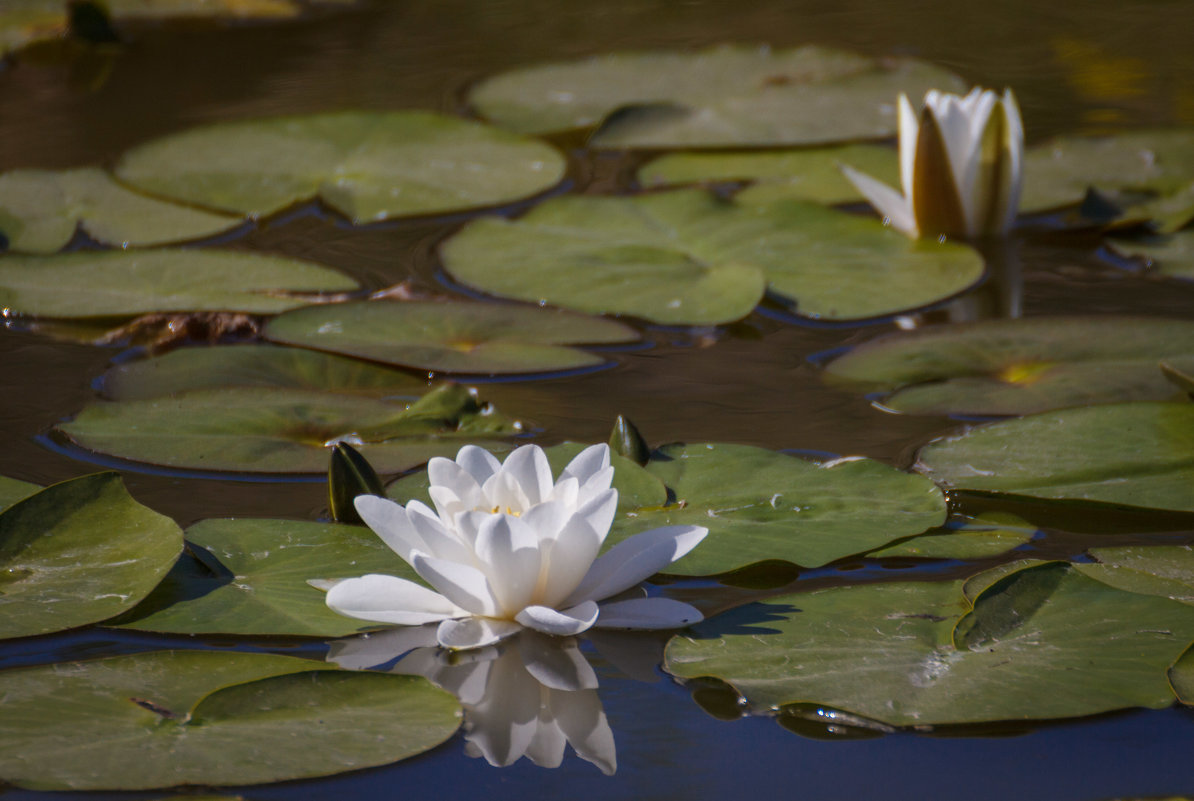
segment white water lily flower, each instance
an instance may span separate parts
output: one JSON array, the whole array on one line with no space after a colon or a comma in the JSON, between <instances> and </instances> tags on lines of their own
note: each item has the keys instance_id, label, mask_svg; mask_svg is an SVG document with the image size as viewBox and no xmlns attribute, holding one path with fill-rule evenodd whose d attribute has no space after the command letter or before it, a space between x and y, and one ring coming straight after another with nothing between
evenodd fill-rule
<instances>
[{"instance_id":1,"label":"white water lily flower","mask_svg":"<svg viewBox=\"0 0 1194 801\"><path fill-rule=\"evenodd\" d=\"M344 615L384 623L418 625L438 621L437 640L444 648L477 648L513 635L524 627L557 636L572 636L593 627L663 629L681 627L701 620L700 612L688 604L665 598L636 598L602 605L596 603L626 591L689 552L707 535L707 529L694 526L665 527L634 535L597 558L616 512L617 499L608 445L587 447L553 480L545 452L532 444L517 449L502 463L483 448L465 445L454 460L434 457L427 465L434 511L417 500L403 506L376 496L357 496L355 506L362 519L435 590L397 577L373 574L329 584L327 606Z\"/></svg>"},{"instance_id":2,"label":"white water lily flower","mask_svg":"<svg viewBox=\"0 0 1194 801\"><path fill-rule=\"evenodd\" d=\"M1006 235L1016 215L1022 182L1023 154L1023 128L1018 106L1010 89L1000 97L994 91L975 88L964 97L934 90L927 92L919 120L906 95L899 95L899 155L903 195L876 179L843 165L842 170L879 213L896 228L913 237L957 236L972 239Z\"/></svg>"}]
</instances>

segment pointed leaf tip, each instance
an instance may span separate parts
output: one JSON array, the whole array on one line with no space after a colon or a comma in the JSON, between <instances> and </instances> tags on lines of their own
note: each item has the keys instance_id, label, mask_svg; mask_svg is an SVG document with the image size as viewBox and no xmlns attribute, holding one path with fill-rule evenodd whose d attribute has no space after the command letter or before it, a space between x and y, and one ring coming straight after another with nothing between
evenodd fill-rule
<instances>
[{"instance_id":1,"label":"pointed leaf tip","mask_svg":"<svg viewBox=\"0 0 1194 801\"><path fill-rule=\"evenodd\" d=\"M614 452L640 465L646 465L649 460L651 449L633 422L622 415L618 415L610 435L609 444Z\"/></svg>"},{"instance_id":2,"label":"pointed leaf tip","mask_svg":"<svg viewBox=\"0 0 1194 801\"><path fill-rule=\"evenodd\" d=\"M365 458L349 444L342 441L334 445L331 452L328 475L329 505L333 521L358 525L364 523L356 510L353 501L359 495L373 495L385 497L384 487L377 473Z\"/></svg>"}]
</instances>

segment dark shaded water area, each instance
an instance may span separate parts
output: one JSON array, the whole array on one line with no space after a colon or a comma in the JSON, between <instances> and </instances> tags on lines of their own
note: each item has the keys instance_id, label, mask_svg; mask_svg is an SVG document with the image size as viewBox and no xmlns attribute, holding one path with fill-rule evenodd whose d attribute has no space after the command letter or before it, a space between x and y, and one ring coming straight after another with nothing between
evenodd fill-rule
<instances>
[{"instance_id":1,"label":"dark shaded water area","mask_svg":"<svg viewBox=\"0 0 1194 801\"><path fill-rule=\"evenodd\" d=\"M1042 4L1018 0L972 5L939 0L916 2L604 2L572 5L545 0L413 2L376 1L279 24L147 25L128 29L130 44L103 65L30 53L0 69L0 168L108 165L135 143L201 123L346 108L461 111L468 84L507 67L624 49L697 47L726 41L837 45L870 54L913 55L937 62L982 85L1016 89L1032 144L1054 135L1194 124L1194 7L1183 0ZM664 675L650 685L627 679L595 657L620 766L612 779L571 756L555 771L522 762L502 770L463 756L461 734L431 753L393 766L322 779L242 789L249 799L301 799L483 796L487 798L727 798L765 791L803 798L1099 799L1194 794L1194 718L1189 710L1133 711L1021 729L902 732L868 740L821 740L788 731L768 716L719 721ZM611 366L582 374L477 383L484 397L529 425L539 443L604 440L617 413L633 418L651 442L716 440L820 454L859 454L907 467L918 444L962 425L954 419L883 414L856 392L823 384L815 363L826 354L894 328L890 320L862 326L815 324L764 308L738 324L701 330L642 326L646 346L609 351ZM18 326L0 333L0 474L47 484L115 464L64 446L48 430L96 398L94 381L111 362L139 354L57 341ZM308 259L347 272L374 289L411 278L417 290L459 292L439 269L435 247L469 216L400 221L355 228L309 204L224 238L229 246ZM1023 271L1023 313L1128 313L1188 318L1194 306L1194 284L1156 278L1103 252L1095 234L1026 234L1013 242ZM208 517L259 516L313 519L326 514L326 488L320 479L275 481L185 476L119 463L133 497L185 525ZM954 505L966 511L1009 509L1049 532L1032 546L1040 556L1075 556L1091 542L1189 541L1189 518L1128 513L1081 515L1058 505L961 498ZM237 647L319 657L324 646L310 642L158 637L93 629L0 646L0 667L169 647ZM631 192L639 155L590 154L567 136L556 141L572 156L567 192ZM795 585L943 575L956 568L842 564L794 579ZM65 798L79 795L0 790L4 800ZM163 797L156 793L88 794L95 798Z\"/></svg>"}]
</instances>

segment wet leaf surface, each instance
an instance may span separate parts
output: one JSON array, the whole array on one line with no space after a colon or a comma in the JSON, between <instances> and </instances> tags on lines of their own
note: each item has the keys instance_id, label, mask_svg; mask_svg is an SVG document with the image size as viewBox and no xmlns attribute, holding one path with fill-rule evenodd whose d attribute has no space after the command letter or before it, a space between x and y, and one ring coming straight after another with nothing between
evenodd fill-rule
<instances>
[{"instance_id":1,"label":"wet leaf surface","mask_svg":"<svg viewBox=\"0 0 1194 801\"><path fill-rule=\"evenodd\" d=\"M1072 406L1140 400L1166 400L1178 395L1157 366L1161 360L1194 355L1194 323L1182 320L1107 316L1103 317L1042 317L935 326L885 335L856 347L826 365L827 379L845 379L866 390L889 393L881 402L884 407L909 414L1012 415Z\"/></svg>"},{"instance_id":2,"label":"wet leaf surface","mask_svg":"<svg viewBox=\"0 0 1194 801\"><path fill-rule=\"evenodd\" d=\"M617 322L551 310L510 305L446 302L363 302L309 307L276 317L266 326L265 337L277 342L345 354L379 362L429 370L463 373L532 373L594 366L603 363L602 357L568 345L591 344L619 344L637 341L638 332Z\"/></svg>"},{"instance_id":3,"label":"wet leaf surface","mask_svg":"<svg viewBox=\"0 0 1194 801\"><path fill-rule=\"evenodd\" d=\"M137 188L210 208L259 217L316 197L357 224L399 216L431 214L496 205L538 194L559 182L566 167L562 156L545 144L473 122L427 112L403 111L399 112L344 112L225 123L188 130L141 145L126 153L116 166L116 176Z\"/></svg>"},{"instance_id":4,"label":"wet leaf surface","mask_svg":"<svg viewBox=\"0 0 1194 801\"><path fill-rule=\"evenodd\" d=\"M180 651L143 653L96 660L0 671L0 693L5 699L5 714L0 720L0 777L17 786L51 790L150 789L186 784L237 785L314 777L390 763L425 751L446 740L459 726L459 706L453 697L420 678L331 670L325 664L286 656L229 652Z\"/></svg>"}]
</instances>

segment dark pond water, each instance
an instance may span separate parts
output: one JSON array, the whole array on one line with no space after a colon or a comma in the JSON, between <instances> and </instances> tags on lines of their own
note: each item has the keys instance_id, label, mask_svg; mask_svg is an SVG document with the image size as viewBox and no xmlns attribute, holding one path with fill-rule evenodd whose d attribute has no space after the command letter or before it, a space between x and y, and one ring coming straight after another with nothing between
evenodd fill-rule
<instances>
[{"instance_id":1,"label":"dark pond water","mask_svg":"<svg viewBox=\"0 0 1194 801\"><path fill-rule=\"evenodd\" d=\"M0 169L110 164L123 150L146 139L203 122L340 108L461 110L463 91L473 80L514 65L629 48L690 47L726 41L838 45L873 54L909 54L933 60L982 85L1015 87L1032 143L1055 134L1194 124L1194 7L1184 0L1080 3L822 0L799 2L608 2L569 4L547 0L376 2L278 25L140 27L101 80L84 66L29 58L0 70ZM603 701L617 740L619 771L612 779L571 756L559 770L542 770L524 761L503 770L463 756L461 735L429 754L398 765L320 780L245 789L247 797L266 799L409 798L731 798L764 791L799 798L1093 799L1194 794L1194 715L1183 709L1129 712L1014 731L950 731L948 736L902 733L858 741L824 741L792 733L766 717L721 721L702 711L686 689L661 676L653 686L630 680L598 662ZM891 327L816 326L758 312L739 325L708 330L646 328L650 347L615 353L611 369L547 380L491 383L483 392L501 408L532 423L541 442L602 440L619 412L635 420L654 444L678 439L734 441L781 449L871 456L903 467L916 445L959 424L944 418L883 415L859 396L822 385L811 358ZM59 448L45 432L94 398L93 381L120 351L60 343L25 330L0 331L0 474L46 484L98 469ZM445 290L434 248L461 220L395 222L353 229L309 206L273 219L234 239L236 247L297 256L336 267L377 288L411 276L422 289ZM1194 307L1194 285L1146 277L1106 257L1094 236L1075 234L1016 242L1024 273L1023 313L1084 312L1187 316ZM126 468L126 483L140 501L186 524L209 516L317 517L325 513L325 487L314 480L275 483L185 478ZM0 647L0 667L161 647L204 647L212 642L114 634L98 630L24 641ZM629 189L635 158L573 152L572 191L606 193ZM1083 550L1080 533L1103 525L1131 535L1132 520L1059 519L1055 511L1024 503L1015 510L1035 523L1059 530L1044 547L1069 555ZM286 652L319 654L321 645L266 642ZM11 801L60 797L10 789L0 794ZM1153 520L1150 530L1172 528L1168 521Z\"/></svg>"}]
</instances>

